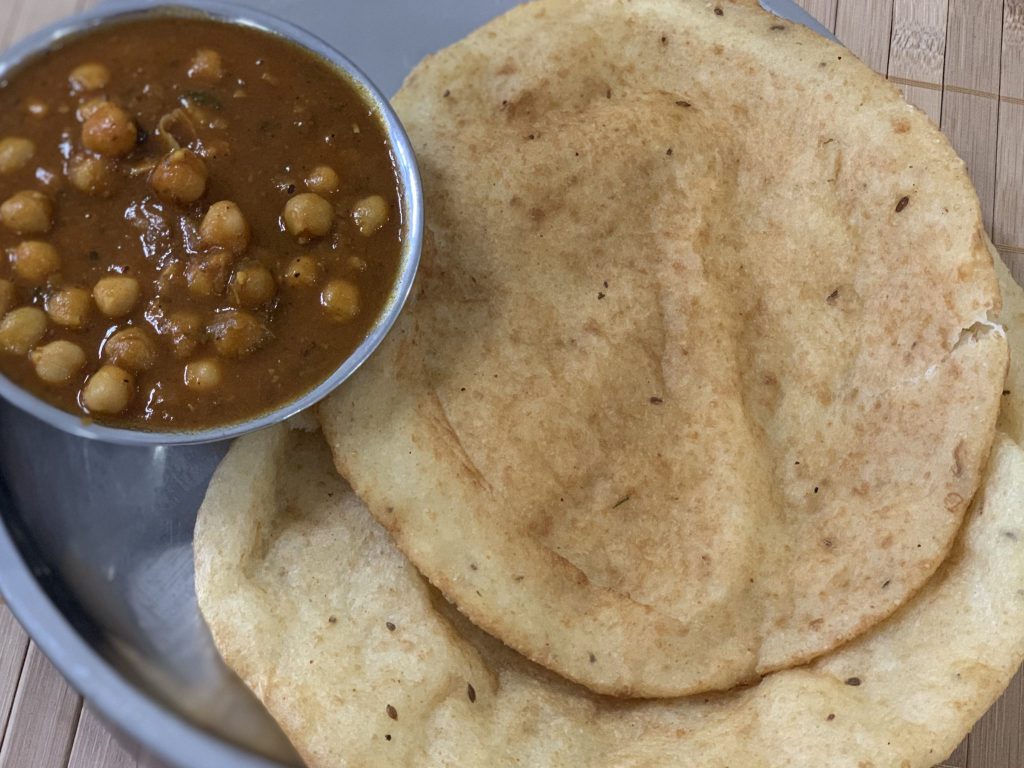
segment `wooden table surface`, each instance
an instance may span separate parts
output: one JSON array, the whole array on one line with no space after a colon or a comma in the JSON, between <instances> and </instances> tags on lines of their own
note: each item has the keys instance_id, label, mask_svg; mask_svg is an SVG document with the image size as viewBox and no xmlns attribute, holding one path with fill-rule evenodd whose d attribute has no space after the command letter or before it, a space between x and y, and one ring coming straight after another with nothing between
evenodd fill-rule
<instances>
[{"instance_id":1,"label":"wooden table surface","mask_svg":"<svg viewBox=\"0 0 1024 768\"><path fill-rule=\"evenodd\" d=\"M993 240L1018 277L1024 276L1024 133L1024 0L797 0L868 64L900 86L909 101L924 110L940 125L969 166ZM0 768L157 768L157 763L120 746L28 638L0 602ZM943 766L959 768L1024 768L1024 675L1018 674L1006 693ZM93 4L97 0L0 0L0 47L4 47L45 24ZM949 633L956 633L956 617L950 617Z\"/></svg>"}]
</instances>

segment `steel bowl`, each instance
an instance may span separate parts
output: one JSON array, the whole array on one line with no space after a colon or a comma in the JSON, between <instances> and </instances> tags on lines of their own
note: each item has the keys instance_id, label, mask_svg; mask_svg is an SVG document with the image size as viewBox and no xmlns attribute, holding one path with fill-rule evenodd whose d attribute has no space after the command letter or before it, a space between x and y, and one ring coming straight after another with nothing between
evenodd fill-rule
<instances>
[{"instance_id":1,"label":"steel bowl","mask_svg":"<svg viewBox=\"0 0 1024 768\"><path fill-rule=\"evenodd\" d=\"M171 4L131 0L107 3L89 12L68 18L21 41L0 55L0 82L16 74L20 68L66 42L89 33L99 27L152 17L206 18L253 28L287 39L330 65L359 91L369 109L377 115L391 147L398 175L402 225L402 250L398 279L380 316L363 341L323 382L292 401L248 419L206 429L162 431L105 426L61 410L37 397L0 374L0 396L35 417L71 435L125 445L165 445L206 443L230 439L282 421L320 401L349 377L367 360L393 326L410 292L420 258L423 228L423 206L420 176L411 144L401 123L385 96L350 59L316 36L280 18L234 4L201 0L185 0Z\"/></svg>"}]
</instances>

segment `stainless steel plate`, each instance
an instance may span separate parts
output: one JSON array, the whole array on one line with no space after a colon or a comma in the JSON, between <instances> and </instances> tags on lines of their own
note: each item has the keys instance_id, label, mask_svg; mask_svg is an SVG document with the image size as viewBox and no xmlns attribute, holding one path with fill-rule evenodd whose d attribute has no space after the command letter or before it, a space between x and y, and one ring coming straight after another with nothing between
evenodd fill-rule
<instances>
[{"instance_id":1,"label":"stainless steel plate","mask_svg":"<svg viewBox=\"0 0 1024 768\"><path fill-rule=\"evenodd\" d=\"M122 732L167 763L180 768L276 768L301 765L287 741L248 691L220 662L195 603L191 546L195 514L212 472L227 446L128 447L103 444L63 434L4 403L0 407L0 591L40 647L94 707ZM378 0L371 2L324 0L247 0L246 5L278 15L315 32L355 61L385 93L396 91L405 75L423 56L450 43L514 4L516 0ZM805 23L812 22L791 0L773 0L763 3L783 16Z\"/></svg>"}]
</instances>

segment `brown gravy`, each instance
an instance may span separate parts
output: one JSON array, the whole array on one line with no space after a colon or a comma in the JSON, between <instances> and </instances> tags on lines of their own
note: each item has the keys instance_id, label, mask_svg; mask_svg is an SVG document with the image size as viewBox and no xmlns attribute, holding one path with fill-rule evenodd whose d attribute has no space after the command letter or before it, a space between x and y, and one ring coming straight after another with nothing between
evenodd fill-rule
<instances>
[{"instance_id":1,"label":"brown gravy","mask_svg":"<svg viewBox=\"0 0 1024 768\"><path fill-rule=\"evenodd\" d=\"M320 383L357 347L380 315L394 287L401 254L401 214L395 165L379 119L352 85L326 63L285 40L252 29L201 19L161 18L108 26L73 40L26 65L0 85L0 202L0 311L0 373L61 409L113 425L147 429L195 429L240 421L291 400Z\"/></svg>"}]
</instances>

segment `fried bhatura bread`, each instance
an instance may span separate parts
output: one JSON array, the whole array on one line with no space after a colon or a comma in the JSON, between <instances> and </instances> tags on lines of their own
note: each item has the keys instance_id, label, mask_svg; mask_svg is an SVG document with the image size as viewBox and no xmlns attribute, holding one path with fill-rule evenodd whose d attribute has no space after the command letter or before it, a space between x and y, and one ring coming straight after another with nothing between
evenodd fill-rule
<instances>
[{"instance_id":1,"label":"fried bhatura bread","mask_svg":"<svg viewBox=\"0 0 1024 768\"><path fill-rule=\"evenodd\" d=\"M883 621L917 592L948 555L991 447L1007 362L1006 339L985 323L1000 301L975 195L961 162L936 128L848 51L761 10L755 1L649 0L587 2L540 0L508 13L417 67L395 100L423 168L429 236L413 299L381 350L319 410L338 468L413 564L475 624L543 666L600 693L663 698L732 687L819 657Z\"/></svg>"},{"instance_id":2,"label":"fried bhatura bread","mask_svg":"<svg viewBox=\"0 0 1024 768\"><path fill-rule=\"evenodd\" d=\"M200 606L222 656L269 709L310 768L417 766L423 768L467 766L569 768L700 766L704 768L861 768L866 765L928 768L945 758L1001 692L1024 657L1024 451L1005 436L997 437L982 489L953 552L930 582L894 615L851 644L806 667L770 674L756 686L727 693L668 700L626 701L596 695L537 666L470 624L420 575L333 468L322 436L291 431L281 426L238 440L216 474L200 513L195 539L197 589Z\"/></svg>"}]
</instances>

